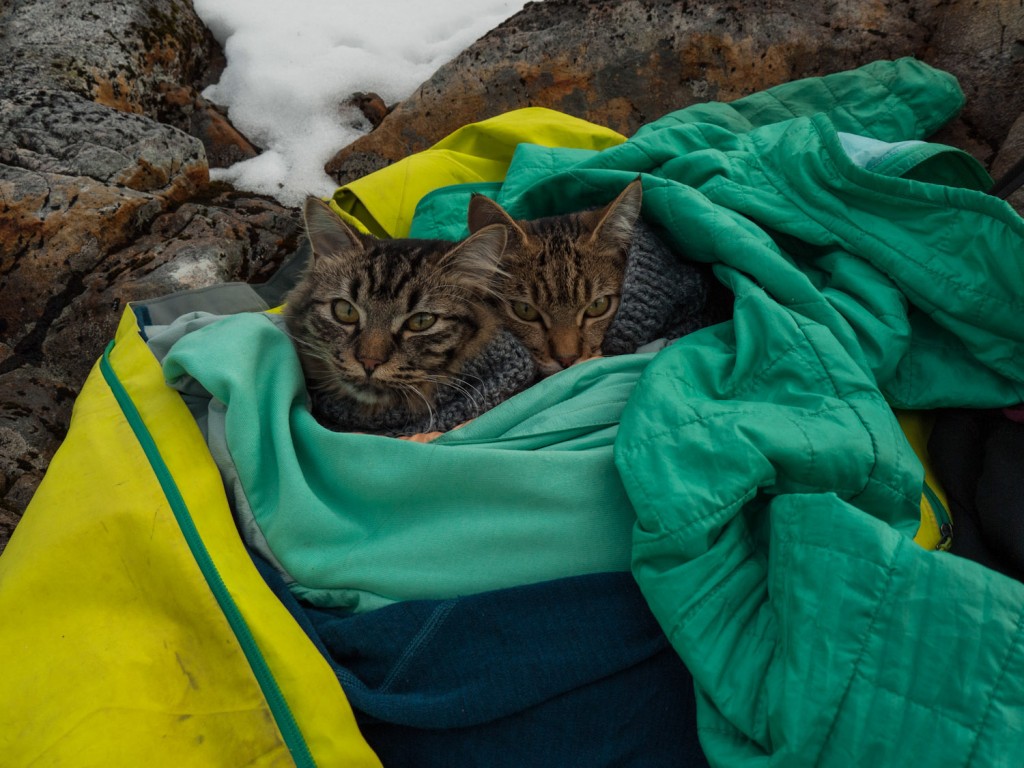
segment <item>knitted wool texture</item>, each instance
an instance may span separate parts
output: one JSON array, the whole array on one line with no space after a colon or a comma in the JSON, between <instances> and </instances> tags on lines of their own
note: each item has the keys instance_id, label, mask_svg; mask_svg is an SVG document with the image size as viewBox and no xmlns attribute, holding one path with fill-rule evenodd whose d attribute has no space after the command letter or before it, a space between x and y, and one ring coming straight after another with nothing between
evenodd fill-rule
<instances>
[{"instance_id":1,"label":"knitted wool texture","mask_svg":"<svg viewBox=\"0 0 1024 768\"><path fill-rule=\"evenodd\" d=\"M674 339L710 324L710 318L707 310L709 285L705 270L673 253L642 220L638 220L629 252L620 295L620 307L605 335L602 345L603 355L615 355L632 353L645 344L660 338Z\"/></svg>"}]
</instances>

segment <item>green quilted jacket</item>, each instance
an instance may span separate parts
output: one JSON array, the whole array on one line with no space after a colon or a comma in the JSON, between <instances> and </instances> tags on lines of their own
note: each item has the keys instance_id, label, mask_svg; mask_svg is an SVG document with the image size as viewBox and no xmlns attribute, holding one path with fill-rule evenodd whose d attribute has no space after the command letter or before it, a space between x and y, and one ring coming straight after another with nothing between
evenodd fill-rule
<instances>
[{"instance_id":1,"label":"green quilted jacket","mask_svg":"<svg viewBox=\"0 0 1024 768\"><path fill-rule=\"evenodd\" d=\"M643 215L689 257L715 264L716 275L736 293L734 320L687 337L657 355L646 368L624 410L614 447L615 463L637 516L632 539L632 570L658 619L697 681L702 742L713 765L1017 765L1024 750L1024 586L955 556L922 550L910 540L918 523L922 469L897 425L890 408L996 407L1024 400L1024 222L1007 204L983 193L990 180L971 158L956 150L921 142L961 109L963 97L953 77L909 58L785 85L727 104L703 104L666 115L619 146L592 153L522 146L497 197L516 215L528 217L604 202L639 173L645 186ZM460 232L459 190L442 190L422 201L413 230Z\"/></svg>"}]
</instances>

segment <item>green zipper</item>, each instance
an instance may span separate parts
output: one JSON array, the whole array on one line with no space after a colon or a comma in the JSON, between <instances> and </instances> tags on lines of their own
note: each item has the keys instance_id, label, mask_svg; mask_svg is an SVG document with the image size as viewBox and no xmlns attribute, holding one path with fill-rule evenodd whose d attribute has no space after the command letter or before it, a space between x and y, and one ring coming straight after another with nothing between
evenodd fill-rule
<instances>
[{"instance_id":1,"label":"green zipper","mask_svg":"<svg viewBox=\"0 0 1024 768\"><path fill-rule=\"evenodd\" d=\"M953 529L952 518L949 512L935 493L926 482L923 485L923 493L934 513L939 527L940 539L935 548L938 550L948 551L952 545Z\"/></svg>"},{"instance_id":2,"label":"green zipper","mask_svg":"<svg viewBox=\"0 0 1024 768\"><path fill-rule=\"evenodd\" d=\"M196 561L243 651L274 717L276 723L297 766L314 768L316 764L288 705L245 620L230 594L199 533L181 493L154 440L124 385L118 379L109 358L116 342L112 341L107 345L100 362L101 372L143 450L173 512L179 527Z\"/></svg>"}]
</instances>

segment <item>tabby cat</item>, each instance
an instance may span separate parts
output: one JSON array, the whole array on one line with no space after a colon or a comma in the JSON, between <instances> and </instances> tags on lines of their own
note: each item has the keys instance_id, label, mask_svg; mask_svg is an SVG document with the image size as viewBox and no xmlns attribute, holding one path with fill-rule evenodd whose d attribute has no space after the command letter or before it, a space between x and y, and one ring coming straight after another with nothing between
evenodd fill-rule
<instances>
[{"instance_id":1,"label":"tabby cat","mask_svg":"<svg viewBox=\"0 0 1024 768\"><path fill-rule=\"evenodd\" d=\"M548 375L600 354L603 339L619 307L626 264L642 202L642 185L638 179L626 187L611 203L599 209L531 220L515 220L497 203L482 195L472 196L468 216L469 231L479 235L500 223L509 235L501 261L501 290L507 315L506 326L526 345L543 374Z\"/></svg>"},{"instance_id":2,"label":"tabby cat","mask_svg":"<svg viewBox=\"0 0 1024 768\"><path fill-rule=\"evenodd\" d=\"M484 226L460 243L421 239L380 239L352 231L326 204L311 195L304 204L304 220L314 257L296 286L285 299L285 324L296 345L319 418L336 428L381 427L414 423L417 417L433 414L443 388L467 389L458 377L469 362L480 356L500 331L500 318L488 298L493 292L500 257L506 242L505 227Z\"/></svg>"}]
</instances>

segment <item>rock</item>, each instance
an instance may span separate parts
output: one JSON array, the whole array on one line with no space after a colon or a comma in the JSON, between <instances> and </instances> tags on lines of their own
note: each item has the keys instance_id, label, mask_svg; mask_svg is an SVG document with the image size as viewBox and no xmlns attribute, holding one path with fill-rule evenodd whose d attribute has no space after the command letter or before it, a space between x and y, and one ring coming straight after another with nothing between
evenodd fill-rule
<instances>
[{"instance_id":1,"label":"rock","mask_svg":"<svg viewBox=\"0 0 1024 768\"><path fill-rule=\"evenodd\" d=\"M71 382L84 377L96 354L112 338L125 307L131 302L231 281L262 282L271 276L284 255L296 251L303 229L298 211L284 208L272 201L245 196L226 188L214 189L207 200L194 200L156 218L145 234L112 255L80 281L80 290L53 320L42 347L42 358L48 361L51 369Z\"/></svg>"},{"instance_id":2,"label":"rock","mask_svg":"<svg viewBox=\"0 0 1024 768\"><path fill-rule=\"evenodd\" d=\"M0 307L0 326L18 355L33 355L57 304L67 303L80 288L82 280L117 250L141 234L158 213L185 200L209 181L203 148L197 140L143 116L115 111L66 92L31 90L0 100L0 255L0 289L7 300Z\"/></svg>"},{"instance_id":3,"label":"rock","mask_svg":"<svg viewBox=\"0 0 1024 768\"><path fill-rule=\"evenodd\" d=\"M0 1L0 266L0 506L0 550L66 432L76 392L112 334L128 301L230 280L263 280L296 245L300 226L297 212L268 201L210 185L208 157L203 142L188 133L199 133L224 164L256 152L198 92L219 51L187 0L127 0L100 2L24 0L15 4Z\"/></svg>"},{"instance_id":4,"label":"rock","mask_svg":"<svg viewBox=\"0 0 1024 768\"><path fill-rule=\"evenodd\" d=\"M210 168L226 168L238 162L255 157L259 154L259 150L242 134L233 126L220 108L200 96L196 96L193 103L188 132L203 142Z\"/></svg>"},{"instance_id":5,"label":"rock","mask_svg":"<svg viewBox=\"0 0 1024 768\"><path fill-rule=\"evenodd\" d=\"M359 110L373 128L377 128L391 110L378 94L370 92L355 92L344 106L354 106Z\"/></svg>"},{"instance_id":6,"label":"rock","mask_svg":"<svg viewBox=\"0 0 1024 768\"><path fill-rule=\"evenodd\" d=\"M1024 171L1024 169L1014 169L1016 163L1024 161L1024 115L1020 115L1011 127L1006 139L992 163L992 174L996 182L1000 182L1012 170ZM1011 205L1024 216L1024 183L1006 198Z\"/></svg>"},{"instance_id":7,"label":"rock","mask_svg":"<svg viewBox=\"0 0 1024 768\"><path fill-rule=\"evenodd\" d=\"M247 138L232 125L222 110L188 87L167 88L164 95L165 104L174 104L181 112L176 125L201 141L205 149L209 168L225 168L242 161L257 156L260 152Z\"/></svg>"},{"instance_id":8,"label":"rock","mask_svg":"<svg viewBox=\"0 0 1024 768\"><path fill-rule=\"evenodd\" d=\"M21 0L5 9L0 21L0 71L4 72L1 89L6 92L39 88L69 92L120 111L135 113L174 123L167 113L178 108L165 103L164 94L168 87L195 86L202 83L216 43L187 0L63 0Z\"/></svg>"},{"instance_id":9,"label":"rock","mask_svg":"<svg viewBox=\"0 0 1024 768\"><path fill-rule=\"evenodd\" d=\"M46 469L57 445L66 432L77 390L70 387L60 378L37 366L24 366L0 375L0 389L3 393L0 403L0 552L7 540L16 520L28 504Z\"/></svg>"},{"instance_id":10,"label":"rock","mask_svg":"<svg viewBox=\"0 0 1024 768\"><path fill-rule=\"evenodd\" d=\"M0 100L0 160L7 166L45 174L90 178L101 183L161 195L169 201L182 201L208 181L208 169L201 143L169 126L139 115L115 111L68 92L37 89L27 89Z\"/></svg>"},{"instance_id":11,"label":"rock","mask_svg":"<svg viewBox=\"0 0 1024 768\"><path fill-rule=\"evenodd\" d=\"M203 87L215 81L224 67L223 53L187 0L107 0L103 3L72 0L61 4L56 14L53 0L29 0L7 15L0 27L0 70L5 72L0 88L0 95L36 89L65 92L120 111L140 114L175 127L200 139L211 159L211 167L223 167L258 154L258 150L230 124L222 111L199 95Z\"/></svg>"},{"instance_id":12,"label":"rock","mask_svg":"<svg viewBox=\"0 0 1024 768\"><path fill-rule=\"evenodd\" d=\"M875 60L912 55L952 72L965 82L970 100L965 115L973 151L987 161L1024 103L1024 91L1017 86L1024 75L1024 16L1014 2L995 0L984 5L998 7L998 12L978 13L978 3L941 0L885 0L873 3L847 0L817 6L797 0L760 0L750 3L681 3L670 0L550 0L531 4L463 52L390 113L373 132L344 148L327 163L325 169L340 185L429 146L461 125L525 106L547 106L627 133L667 112L703 101L729 101L786 81L853 68Z\"/></svg>"},{"instance_id":13,"label":"rock","mask_svg":"<svg viewBox=\"0 0 1024 768\"><path fill-rule=\"evenodd\" d=\"M984 154L974 152L984 163L990 163L1003 143L1011 126L1024 111L1024 90L1019 86L1024 78L1024 14L1019 3L1006 0L953 0L953 2L934 3L934 32L923 49L914 53L921 59L956 76L966 96L966 104L960 119L956 125L964 125L971 139L984 145ZM945 141L948 133L940 133L935 140ZM955 141L948 141L969 150Z\"/></svg>"}]
</instances>

